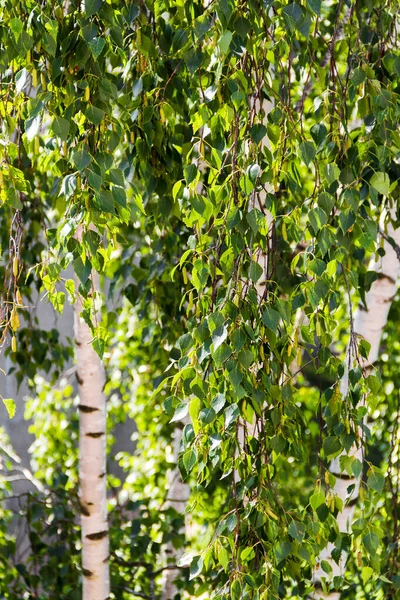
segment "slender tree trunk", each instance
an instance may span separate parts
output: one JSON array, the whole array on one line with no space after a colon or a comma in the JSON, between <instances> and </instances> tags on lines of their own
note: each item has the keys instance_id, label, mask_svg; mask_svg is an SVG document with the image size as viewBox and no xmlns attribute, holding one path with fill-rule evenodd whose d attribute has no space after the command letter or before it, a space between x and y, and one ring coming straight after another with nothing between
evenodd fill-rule
<instances>
[{"instance_id":1,"label":"slender tree trunk","mask_svg":"<svg viewBox=\"0 0 400 600\"><path fill-rule=\"evenodd\" d=\"M179 470L178 466L169 473L169 482L168 505L173 508L180 514L184 516L187 504L190 494L190 488L189 484L183 482ZM179 574L177 569L165 569L162 585L162 600L173 600L178 592L178 588L175 584L175 580ZM182 551L175 548L171 542L167 545L167 560L170 565L177 563L182 555ZM182 434L182 429L176 428L174 434L173 447L174 461L178 463L180 443ZM187 526L186 519L182 529L187 534L188 527ZM188 417L182 421L185 424L189 422Z\"/></svg>"},{"instance_id":2,"label":"slender tree trunk","mask_svg":"<svg viewBox=\"0 0 400 600\"><path fill-rule=\"evenodd\" d=\"M364 369L370 370L379 357L380 344L383 332L387 323L390 307L397 290L397 282L400 275L400 261L389 241L385 240L384 245L385 255L376 262L371 263L370 269L379 273L379 277L372 285L366 296L366 308L360 305L354 315L354 333L369 342L371 346L368 359L361 359L361 363ZM329 470L337 478L334 492L344 503L347 495L347 488L351 485L355 486L350 502L338 516L338 526L340 532L346 532L350 530L359 493L360 479L354 478L348 479L343 476L340 467L340 456L332 461ZM344 573L347 554L344 555L339 565L331 559L331 552L335 546L331 543L321 552L320 560L325 560L329 562L333 571L333 576L338 576ZM395 243L400 247L400 228L394 230L391 223L388 227L388 236L392 237ZM363 457L362 448L353 445L349 453L362 461ZM341 383L341 394L346 397L348 391L348 378L347 371ZM334 600L340 598L340 593L333 592L324 597ZM326 575L320 568L315 574L316 582ZM354 357L350 343L346 354L353 363Z\"/></svg>"},{"instance_id":3,"label":"slender tree trunk","mask_svg":"<svg viewBox=\"0 0 400 600\"><path fill-rule=\"evenodd\" d=\"M83 600L106 600L110 593L109 560L109 537L106 500L106 404L104 392L105 374L102 363L91 344L92 338L90 329L80 316L82 306L78 299L75 305L75 327L76 355L80 418L80 458L79 463L82 545Z\"/></svg>"}]
</instances>

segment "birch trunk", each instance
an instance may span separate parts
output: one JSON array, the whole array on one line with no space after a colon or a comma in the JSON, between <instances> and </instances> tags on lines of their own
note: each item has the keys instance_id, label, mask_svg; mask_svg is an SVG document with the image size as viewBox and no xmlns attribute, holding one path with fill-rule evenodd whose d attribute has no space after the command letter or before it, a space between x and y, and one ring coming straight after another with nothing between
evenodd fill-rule
<instances>
[{"instance_id":1,"label":"birch trunk","mask_svg":"<svg viewBox=\"0 0 400 600\"><path fill-rule=\"evenodd\" d=\"M189 484L183 482L177 465L170 473L168 478L169 482L168 506L174 508L179 514L184 515L186 510L187 503L190 495L190 488ZM175 583L178 573L178 569L168 568L164 572L162 587L162 600L173 600L178 593L178 589ZM172 563L177 563L183 552L175 548L170 541L166 551L168 562L172 567ZM180 444L182 433L181 429L176 428L174 433L173 448L174 461L178 463ZM186 535L188 527L185 519L184 528ZM184 419L183 424L189 423L189 419Z\"/></svg>"},{"instance_id":2,"label":"birch trunk","mask_svg":"<svg viewBox=\"0 0 400 600\"><path fill-rule=\"evenodd\" d=\"M102 363L91 344L92 336L90 329L80 315L82 304L78 299L75 305L75 326L76 356L80 419L79 431L80 435L79 453L80 457L79 463L82 549L83 600L105 600L109 598L110 590L109 563L109 537L106 500L106 404L104 392L105 374Z\"/></svg>"},{"instance_id":3,"label":"birch trunk","mask_svg":"<svg viewBox=\"0 0 400 600\"><path fill-rule=\"evenodd\" d=\"M368 359L361 359L361 363L364 369L370 370L379 357L380 343L388 318L390 307L397 290L397 282L400 275L400 262L395 251L385 238L384 247L385 255L376 262L371 263L370 269L379 273L378 279L374 282L366 296L366 309L360 305L354 315L354 333L369 342L371 346ZM350 531L354 513L359 493L360 479L344 477L341 471L339 457L332 461L329 470L337 478L334 492L344 503L347 496L347 489L351 484L355 486L350 502L338 516L338 525L340 533ZM343 575L348 554L344 554L339 566L331 557L331 552L335 546L331 543L321 553L320 560L325 560L329 562L333 571L333 576ZM395 243L400 247L400 228L395 230L390 223L388 227L388 236L392 237ZM347 371L341 383L341 394L346 397L348 391L348 378ZM349 453L357 458L362 462L362 448L353 446ZM341 593L333 592L325 596L319 595L330 600L337 600ZM315 581L319 581L327 575L319 568L315 574ZM350 344L346 354L352 362L353 358Z\"/></svg>"}]
</instances>

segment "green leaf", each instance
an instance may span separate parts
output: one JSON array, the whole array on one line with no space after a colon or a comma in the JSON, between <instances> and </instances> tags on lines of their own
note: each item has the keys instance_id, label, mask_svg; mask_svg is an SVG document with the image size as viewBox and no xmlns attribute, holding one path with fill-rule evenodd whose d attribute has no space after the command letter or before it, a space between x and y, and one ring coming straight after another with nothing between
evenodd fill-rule
<instances>
[{"instance_id":1,"label":"green leaf","mask_svg":"<svg viewBox=\"0 0 400 600\"><path fill-rule=\"evenodd\" d=\"M384 486L385 482L385 478L382 474L377 471L373 471L369 476L367 482L368 487L369 487L380 494L382 493Z\"/></svg>"},{"instance_id":2,"label":"green leaf","mask_svg":"<svg viewBox=\"0 0 400 600\"><path fill-rule=\"evenodd\" d=\"M247 98L246 96L243 92L239 91L235 91L231 96L231 100L234 107L238 112L247 102ZM248 192L252 191L251 186Z\"/></svg>"},{"instance_id":3,"label":"green leaf","mask_svg":"<svg viewBox=\"0 0 400 600\"><path fill-rule=\"evenodd\" d=\"M263 274L263 270L261 266L258 262L252 261L251 263L249 276L250 274L250 278L255 284L260 279Z\"/></svg>"},{"instance_id":4,"label":"green leaf","mask_svg":"<svg viewBox=\"0 0 400 600\"><path fill-rule=\"evenodd\" d=\"M111 167L113 163L113 159L112 155L106 152L99 152L94 157L96 162L103 171L108 171Z\"/></svg>"},{"instance_id":5,"label":"green leaf","mask_svg":"<svg viewBox=\"0 0 400 600\"><path fill-rule=\"evenodd\" d=\"M19 71L18 72L15 77L15 87L17 94L23 91L24 89L27 85L29 81L29 74L28 69L24 68Z\"/></svg>"},{"instance_id":6,"label":"green leaf","mask_svg":"<svg viewBox=\"0 0 400 600\"><path fill-rule=\"evenodd\" d=\"M369 553L374 556L379 546L379 538L375 533L371 532L370 532L365 535L364 535L362 539L363 543L364 546Z\"/></svg>"},{"instance_id":7,"label":"green leaf","mask_svg":"<svg viewBox=\"0 0 400 600\"><path fill-rule=\"evenodd\" d=\"M306 0L307 5L309 9L317 15L320 15L321 9L321 0Z\"/></svg>"},{"instance_id":8,"label":"green leaf","mask_svg":"<svg viewBox=\"0 0 400 600\"><path fill-rule=\"evenodd\" d=\"M328 131L324 124L322 123L316 123L311 127L310 132L311 135L315 143L318 147L322 146L325 141L327 138Z\"/></svg>"},{"instance_id":9,"label":"green leaf","mask_svg":"<svg viewBox=\"0 0 400 600\"><path fill-rule=\"evenodd\" d=\"M217 0L216 5L216 10L220 21L224 29L228 26L229 22L235 7L233 0Z\"/></svg>"},{"instance_id":10,"label":"green leaf","mask_svg":"<svg viewBox=\"0 0 400 600\"><path fill-rule=\"evenodd\" d=\"M329 185L333 184L336 180L337 181L340 175L340 170L335 163L332 163L325 166L323 172L325 178Z\"/></svg>"},{"instance_id":11,"label":"green leaf","mask_svg":"<svg viewBox=\"0 0 400 600\"><path fill-rule=\"evenodd\" d=\"M222 272L226 278L230 278L232 276L234 269L234 261L235 257L233 249L230 246L222 255L220 259L220 267Z\"/></svg>"},{"instance_id":12,"label":"green leaf","mask_svg":"<svg viewBox=\"0 0 400 600\"><path fill-rule=\"evenodd\" d=\"M2 398L3 404L4 404L8 414L9 418L12 419L15 415L16 409L16 405L14 400L10 398Z\"/></svg>"},{"instance_id":13,"label":"green leaf","mask_svg":"<svg viewBox=\"0 0 400 600\"><path fill-rule=\"evenodd\" d=\"M97 59L103 50L106 44L104 38L100 37L96 37L91 40L90 40L88 44L93 56L96 61Z\"/></svg>"},{"instance_id":14,"label":"green leaf","mask_svg":"<svg viewBox=\"0 0 400 600\"><path fill-rule=\"evenodd\" d=\"M95 197L95 203L102 212L113 213L115 212L114 205L114 199L110 191L106 190L101 190Z\"/></svg>"},{"instance_id":15,"label":"green leaf","mask_svg":"<svg viewBox=\"0 0 400 600\"><path fill-rule=\"evenodd\" d=\"M15 42L16 41L17 41L19 37L23 30L23 25L22 21L18 18L11 18L8 23L11 31L13 34Z\"/></svg>"},{"instance_id":16,"label":"green leaf","mask_svg":"<svg viewBox=\"0 0 400 600\"><path fill-rule=\"evenodd\" d=\"M374 395L376 395L379 391L381 387L381 383L378 377L374 375L370 375L366 378L366 382L369 388Z\"/></svg>"},{"instance_id":17,"label":"green leaf","mask_svg":"<svg viewBox=\"0 0 400 600\"><path fill-rule=\"evenodd\" d=\"M246 219L250 226L254 234L256 235L260 229L264 226L265 222L265 218L263 214L257 209L252 209L247 215Z\"/></svg>"},{"instance_id":18,"label":"green leaf","mask_svg":"<svg viewBox=\"0 0 400 600\"><path fill-rule=\"evenodd\" d=\"M104 340L100 338L96 338L93 342L93 347L100 359L102 359L104 354L105 348L105 342Z\"/></svg>"},{"instance_id":19,"label":"green leaf","mask_svg":"<svg viewBox=\"0 0 400 600\"><path fill-rule=\"evenodd\" d=\"M329 436L324 440L323 444L323 448L325 456L329 459L329 458L334 456L339 453L342 449L342 446L338 437L333 436Z\"/></svg>"},{"instance_id":20,"label":"green leaf","mask_svg":"<svg viewBox=\"0 0 400 600\"><path fill-rule=\"evenodd\" d=\"M343 232L345 235L354 224L356 220L356 215L352 212L354 211L350 211L346 212L341 212L339 216L339 220L340 226Z\"/></svg>"},{"instance_id":21,"label":"green leaf","mask_svg":"<svg viewBox=\"0 0 400 600\"><path fill-rule=\"evenodd\" d=\"M241 329L235 329L231 335L231 342L235 350L238 351L242 348L246 341L246 337L244 333Z\"/></svg>"},{"instance_id":22,"label":"green leaf","mask_svg":"<svg viewBox=\"0 0 400 600\"><path fill-rule=\"evenodd\" d=\"M219 393L213 399L211 403L213 408L216 413L220 412L224 406L226 402L226 398L223 394Z\"/></svg>"},{"instance_id":23,"label":"green leaf","mask_svg":"<svg viewBox=\"0 0 400 600\"><path fill-rule=\"evenodd\" d=\"M134 98L136 98L142 93L143 89L143 79L140 77L139 79L135 80L132 86L132 90Z\"/></svg>"},{"instance_id":24,"label":"green leaf","mask_svg":"<svg viewBox=\"0 0 400 600\"><path fill-rule=\"evenodd\" d=\"M191 552L185 552L180 558L178 561L177 565L180 567L185 567L190 565L194 557Z\"/></svg>"},{"instance_id":25,"label":"green leaf","mask_svg":"<svg viewBox=\"0 0 400 600\"><path fill-rule=\"evenodd\" d=\"M85 110L85 115L89 121L95 125L100 125L104 118L104 112L100 109L92 105L91 105Z\"/></svg>"},{"instance_id":26,"label":"green leaf","mask_svg":"<svg viewBox=\"0 0 400 600\"><path fill-rule=\"evenodd\" d=\"M254 359L253 355L251 351L246 349L242 349L238 356L238 359L241 365L242 366L246 369L247 369L253 364L254 360Z\"/></svg>"},{"instance_id":27,"label":"green leaf","mask_svg":"<svg viewBox=\"0 0 400 600\"><path fill-rule=\"evenodd\" d=\"M326 225L318 234L318 242L323 256L335 244L336 238L331 230Z\"/></svg>"},{"instance_id":28,"label":"green leaf","mask_svg":"<svg viewBox=\"0 0 400 600\"><path fill-rule=\"evenodd\" d=\"M326 192L323 192L319 195L318 200L318 205L323 209L327 216L329 216L335 204L335 200L334 196L331 195Z\"/></svg>"},{"instance_id":29,"label":"green leaf","mask_svg":"<svg viewBox=\"0 0 400 600\"><path fill-rule=\"evenodd\" d=\"M275 550L277 559L279 562L283 560L290 554L292 545L290 542L286 541L279 541L276 545Z\"/></svg>"},{"instance_id":30,"label":"green leaf","mask_svg":"<svg viewBox=\"0 0 400 600\"><path fill-rule=\"evenodd\" d=\"M214 347L214 351L218 349L226 339L228 334L226 326L221 325L216 328L212 333L212 335L211 335Z\"/></svg>"},{"instance_id":31,"label":"green leaf","mask_svg":"<svg viewBox=\"0 0 400 600\"><path fill-rule=\"evenodd\" d=\"M93 188L94 191L99 192L103 181L102 177L98 175L98 174L91 170L89 170L88 173L88 181L89 185Z\"/></svg>"},{"instance_id":32,"label":"green leaf","mask_svg":"<svg viewBox=\"0 0 400 600\"><path fill-rule=\"evenodd\" d=\"M199 49L192 49L184 54L184 59L188 69L192 76L196 71L197 71L203 62L204 58L203 52Z\"/></svg>"},{"instance_id":33,"label":"green leaf","mask_svg":"<svg viewBox=\"0 0 400 600\"><path fill-rule=\"evenodd\" d=\"M226 520L226 528L228 532L228 533L232 533L236 528L237 524L237 517L235 513L233 513L229 515Z\"/></svg>"},{"instance_id":34,"label":"green leaf","mask_svg":"<svg viewBox=\"0 0 400 600\"><path fill-rule=\"evenodd\" d=\"M265 138L267 133L267 129L265 125L261 124L255 124L257 125L253 125L250 129L250 134L253 140L256 144L258 144Z\"/></svg>"},{"instance_id":35,"label":"green leaf","mask_svg":"<svg viewBox=\"0 0 400 600\"><path fill-rule=\"evenodd\" d=\"M308 217L315 237L327 222L328 220L326 212L319 207L315 208L308 213Z\"/></svg>"},{"instance_id":36,"label":"green leaf","mask_svg":"<svg viewBox=\"0 0 400 600\"><path fill-rule=\"evenodd\" d=\"M256 183L259 177L261 172L261 168L260 167L257 163L254 163L249 166L247 170L247 174L251 182L254 184Z\"/></svg>"},{"instance_id":37,"label":"green leaf","mask_svg":"<svg viewBox=\"0 0 400 600\"><path fill-rule=\"evenodd\" d=\"M366 76L365 71L358 67L353 71L353 72L350 78L350 82L351 81L353 85L357 86L364 82L366 78Z\"/></svg>"},{"instance_id":38,"label":"green leaf","mask_svg":"<svg viewBox=\"0 0 400 600\"><path fill-rule=\"evenodd\" d=\"M290 31L292 31L299 28L304 18L303 8L294 2L284 7L283 12L285 20L288 26Z\"/></svg>"},{"instance_id":39,"label":"green leaf","mask_svg":"<svg viewBox=\"0 0 400 600\"><path fill-rule=\"evenodd\" d=\"M103 0L84 0L84 12L85 12L87 16L91 16L99 11L103 3Z\"/></svg>"},{"instance_id":40,"label":"green leaf","mask_svg":"<svg viewBox=\"0 0 400 600\"><path fill-rule=\"evenodd\" d=\"M322 570L330 576L331 574L332 576L333 571L332 567L328 561L324 560L321 561L321 566Z\"/></svg>"},{"instance_id":41,"label":"green leaf","mask_svg":"<svg viewBox=\"0 0 400 600\"><path fill-rule=\"evenodd\" d=\"M90 276L92 268L91 264L88 260L85 264L82 260L80 257L74 260L74 268L75 272L82 284L83 286L86 283Z\"/></svg>"},{"instance_id":42,"label":"green leaf","mask_svg":"<svg viewBox=\"0 0 400 600\"><path fill-rule=\"evenodd\" d=\"M231 355L232 353L231 347L224 343L215 351L213 349L211 353L215 364L217 368L221 367L227 360Z\"/></svg>"},{"instance_id":43,"label":"green leaf","mask_svg":"<svg viewBox=\"0 0 400 600\"><path fill-rule=\"evenodd\" d=\"M355 477L360 477L362 470L363 467L361 462L359 459L355 458L351 465L352 469L352 471Z\"/></svg>"},{"instance_id":44,"label":"green leaf","mask_svg":"<svg viewBox=\"0 0 400 600\"><path fill-rule=\"evenodd\" d=\"M17 45L19 55L22 56L26 55L27 52L32 49L34 42L32 37L24 30L23 29L18 40Z\"/></svg>"},{"instance_id":45,"label":"green leaf","mask_svg":"<svg viewBox=\"0 0 400 600\"><path fill-rule=\"evenodd\" d=\"M315 158L316 154L316 149L314 143L309 141L308 141L301 143L299 146L299 150L300 156L303 162L308 166L310 162L313 162Z\"/></svg>"},{"instance_id":46,"label":"green leaf","mask_svg":"<svg viewBox=\"0 0 400 600\"><path fill-rule=\"evenodd\" d=\"M231 425L236 422L237 419L240 413L237 404L232 404L226 408L224 412L225 422L225 428L228 429L230 425Z\"/></svg>"},{"instance_id":47,"label":"green leaf","mask_svg":"<svg viewBox=\"0 0 400 600\"><path fill-rule=\"evenodd\" d=\"M371 578L374 572L373 568L369 567L370 566L365 566L364 568L363 566L361 573L364 586L365 585L367 581Z\"/></svg>"},{"instance_id":48,"label":"green leaf","mask_svg":"<svg viewBox=\"0 0 400 600\"><path fill-rule=\"evenodd\" d=\"M189 405L186 403L180 403L176 408L173 416L170 422L172 423L175 422L183 420L187 415L188 413Z\"/></svg>"},{"instance_id":49,"label":"green leaf","mask_svg":"<svg viewBox=\"0 0 400 600\"><path fill-rule=\"evenodd\" d=\"M187 473L189 474L193 468L196 463L197 457L197 453L191 448L189 448L189 449L185 451L182 458L184 467L185 467Z\"/></svg>"},{"instance_id":50,"label":"green leaf","mask_svg":"<svg viewBox=\"0 0 400 600\"><path fill-rule=\"evenodd\" d=\"M25 134L28 140L30 141L34 139L39 132L40 131L41 119L40 115L37 116L33 118L32 118L25 121Z\"/></svg>"},{"instance_id":51,"label":"green leaf","mask_svg":"<svg viewBox=\"0 0 400 600\"><path fill-rule=\"evenodd\" d=\"M192 561L190 565L190 571L189 580L191 580L200 575L203 569L203 558L200 556L195 556Z\"/></svg>"},{"instance_id":52,"label":"green leaf","mask_svg":"<svg viewBox=\"0 0 400 600\"><path fill-rule=\"evenodd\" d=\"M222 54L226 54L228 52L230 44L232 40L232 33L229 31L225 31L222 35L218 43L219 48L220 48Z\"/></svg>"},{"instance_id":53,"label":"green leaf","mask_svg":"<svg viewBox=\"0 0 400 600\"><path fill-rule=\"evenodd\" d=\"M60 138L64 141L66 141L68 137L70 126L70 122L66 119L62 117L54 117L51 127L52 130L55 135Z\"/></svg>"},{"instance_id":54,"label":"green leaf","mask_svg":"<svg viewBox=\"0 0 400 600\"><path fill-rule=\"evenodd\" d=\"M325 494L321 491L323 490L317 490L310 498L310 504L315 511L323 504L325 503Z\"/></svg>"},{"instance_id":55,"label":"green leaf","mask_svg":"<svg viewBox=\"0 0 400 600\"><path fill-rule=\"evenodd\" d=\"M60 291L60 292L55 291L57 292L51 293L49 294L49 298L52 304L56 311L62 314L65 302L65 293Z\"/></svg>"},{"instance_id":56,"label":"green leaf","mask_svg":"<svg viewBox=\"0 0 400 600\"><path fill-rule=\"evenodd\" d=\"M203 409L199 412L199 417L203 424L209 424L214 420L216 415L214 409L210 407Z\"/></svg>"},{"instance_id":57,"label":"green leaf","mask_svg":"<svg viewBox=\"0 0 400 600\"><path fill-rule=\"evenodd\" d=\"M276 310L269 307L267 307L264 311L262 317L263 322L271 331L276 332L277 329L279 324L280 319L280 315L279 314Z\"/></svg>"},{"instance_id":58,"label":"green leaf","mask_svg":"<svg viewBox=\"0 0 400 600\"><path fill-rule=\"evenodd\" d=\"M71 175L67 175L63 180L61 185L60 194L60 195L64 195L66 199L69 199L73 194L76 188L76 176L72 174Z\"/></svg>"},{"instance_id":59,"label":"green leaf","mask_svg":"<svg viewBox=\"0 0 400 600\"><path fill-rule=\"evenodd\" d=\"M288 531L291 536L299 542L301 543L303 541L305 534L306 529L304 524L300 522L292 520L289 526Z\"/></svg>"},{"instance_id":60,"label":"green leaf","mask_svg":"<svg viewBox=\"0 0 400 600\"><path fill-rule=\"evenodd\" d=\"M239 386L243 378L243 375L240 369L236 363L236 366L230 371L228 376L229 380L232 384L235 389Z\"/></svg>"},{"instance_id":61,"label":"green leaf","mask_svg":"<svg viewBox=\"0 0 400 600\"><path fill-rule=\"evenodd\" d=\"M251 27L250 22L245 18L240 16L235 20L234 25L234 31L244 40L245 40L248 34Z\"/></svg>"},{"instance_id":62,"label":"green leaf","mask_svg":"<svg viewBox=\"0 0 400 600\"><path fill-rule=\"evenodd\" d=\"M119 186L112 186L112 195L116 203L120 206L124 208L127 206L127 201L126 203L127 198L125 189Z\"/></svg>"},{"instance_id":63,"label":"green leaf","mask_svg":"<svg viewBox=\"0 0 400 600\"><path fill-rule=\"evenodd\" d=\"M72 156L72 162L76 168L80 171L84 169L91 163L92 159L92 158L89 153L84 150L79 150L75 152L74 152Z\"/></svg>"},{"instance_id":64,"label":"green leaf","mask_svg":"<svg viewBox=\"0 0 400 600\"><path fill-rule=\"evenodd\" d=\"M390 182L389 175L384 172L377 172L370 178L370 185L380 193L385 196L389 196Z\"/></svg>"},{"instance_id":65,"label":"green leaf","mask_svg":"<svg viewBox=\"0 0 400 600\"><path fill-rule=\"evenodd\" d=\"M7 206L9 206L17 210L21 210L23 208L18 191L13 187L9 187L7 190L7 195L6 202Z\"/></svg>"},{"instance_id":66,"label":"green leaf","mask_svg":"<svg viewBox=\"0 0 400 600\"><path fill-rule=\"evenodd\" d=\"M308 264L308 268L319 277L323 274L326 269L326 263L323 261L319 259L312 259Z\"/></svg>"}]
</instances>

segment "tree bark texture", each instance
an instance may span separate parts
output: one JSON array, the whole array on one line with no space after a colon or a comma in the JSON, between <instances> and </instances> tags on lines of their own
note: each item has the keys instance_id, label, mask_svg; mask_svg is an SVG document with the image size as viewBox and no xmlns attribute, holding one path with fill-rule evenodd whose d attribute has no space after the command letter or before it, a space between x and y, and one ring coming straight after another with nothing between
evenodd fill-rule
<instances>
[{"instance_id":1,"label":"tree bark texture","mask_svg":"<svg viewBox=\"0 0 400 600\"><path fill-rule=\"evenodd\" d=\"M89 327L80 315L82 308L79 298L75 305L75 328L77 378L78 382L80 425L79 462L82 544L83 600L106 600L110 594L109 559L109 536L106 497L106 399L103 391L105 382L105 371L102 363L92 346L92 335Z\"/></svg>"},{"instance_id":2,"label":"tree bark texture","mask_svg":"<svg viewBox=\"0 0 400 600\"><path fill-rule=\"evenodd\" d=\"M182 481L178 466L169 473L168 482L169 482L168 505L176 510L179 514L184 515L190 494L190 486ZM162 600L173 600L178 591L175 581L179 574L178 569L165 569L162 584ZM166 550L168 564L177 563L182 555L182 551L175 548L170 541ZM180 443L182 435L181 429L176 428L174 433L173 448L174 461L178 463ZM185 518L184 530L187 536L188 525ZM189 418L182 421L185 424L189 422Z\"/></svg>"}]
</instances>

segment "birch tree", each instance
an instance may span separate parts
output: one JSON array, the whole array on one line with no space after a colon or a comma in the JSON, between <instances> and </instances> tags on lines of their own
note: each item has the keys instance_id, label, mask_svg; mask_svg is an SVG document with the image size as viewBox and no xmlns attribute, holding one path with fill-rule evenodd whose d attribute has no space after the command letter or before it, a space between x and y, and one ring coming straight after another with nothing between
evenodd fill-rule
<instances>
[{"instance_id":1,"label":"birch tree","mask_svg":"<svg viewBox=\"0 0 400 600\"><path fill-rule=\"evenodd\" d=\"M326 575L321 592L363 597L396 595L398 584L389 551L398 547L397 520L387 520L386 457L396 455L385 437L382 453L366 459L363 512L356 516L350 531L341 531L340 519L349 514L337 487L345 471L350 480L361 477L363 466L353 448L375 445L364 423L367 412L374 416L377 397L385 398L378 373L368 373L372 351L362 312L352 322L345 308L359 299L369 312L373 295L384 288L389 246L381 247L380 218L392 210L393 237L398 230L399 88L398 16L397 2L255 2L155 0L136 5L92 0L56 5L3 3L2 56L2 213L7 223L3 237L2 341L19 373L31 375L60 349L47 334L37 363L33 327L21 328L17 317L29 308L30 286L37 285L59 312L78 286L83 305L78 329L88 326L77 353L95 351L100 360L113 354L112 341L127 297L141 326L142 338L118 347L119 374L130 373L133 364L145 390L141 423L146 423L155 445L167 446L175 422L190 415L183 431L179 463L183 484L191 489L188 506L202 534L180 561L178 590L217 599L305 597L317 594L315 578L318 562ZM144 560L128 547L123 522L112 535L121 545L111 553L120 570L114 593L153 596L163 587L158 553L170 522L167 512L136 496L137 507L147 506ZM92 290L92 271L110 280L113 308L97 320L97 302ZM165 481L165 462L157 452L159 475L153 475L154 458L149 451L149 474L158 498ZM87 442L104 443L104 424L89 431ZM326 547L335 564L349 560L339 575L321 554ZM350 329L355 361L349 363L345 339ZM81 411L82 423L100 417L101 410ZM47 244L37 245L37 228L45 230ZM328 469L334 459L339 459L340 478ZM136 581L127 583L129 563L134 563ZM75 269L77 286L65 274L69 264ZM106 524L88 534L106 537ZM73 234L80 225L85 231L79 244ZM100 463L91 474L99 486ZM9 142L13 130L19 131L15 145ZM267 101L274 107L267 115L263 108ZM99 408L85 399L81 406ZM32 85L35 98L25 93ZM376 266L383 270L376 280Z\"/></svg>"},{"instance_id":2,"label":"birch tree","mask_svg":"<svg viewBox=\"0 0 400 600\"><path fill-rule=\"evenodd\" d=\"M92 346L93 336L89 326L82 317L83 305L78 294L75 304L74 326L76 349L76 376L78 383L79 407L79 470L81 517L83 600L106 600L110 595L109 554L109 533L107 509L106 470L106 400L104 389L106 382L104 368L98 355ZM98 287L98 277L92 275L92 293L96 298ZM77 240L82 242L82 231L78 229Z\"/></svg>"}]
</instances>

